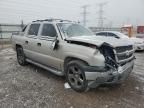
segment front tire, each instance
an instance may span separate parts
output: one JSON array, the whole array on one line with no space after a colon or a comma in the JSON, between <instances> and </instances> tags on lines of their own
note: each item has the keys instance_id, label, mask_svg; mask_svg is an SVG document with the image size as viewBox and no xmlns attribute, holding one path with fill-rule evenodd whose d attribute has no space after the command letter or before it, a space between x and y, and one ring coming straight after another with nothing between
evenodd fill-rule
<instances>
[{"instance_id":1,"label":"front tire","mask_svg":"<svg viewBox=\"0 0 144 108\"><path fill-rule=\"evenodd\" d=\"M78 60L74 60L72 61L71 61L67 64L66 65L65 69L66 68L65 72L66 70L65 74L67 82L68 82L72 89L73 89L78 92L83 92L87 90L88 89L88 85L87 81L85 77L84 69L82 68L87 64L83 62Z\"/></svg>"},{"instance_id":2,"label":"front tire","mask_svg":"<svg viewBox=\"0 0 144 108\"><path fill-rule=\"evenodd\" d=\"M23 66L27 64L25 54L24 56L23 48L21 47L17 47L16 50L17 56L17 60L19 64Z\"/></svg>"}]
</instances>

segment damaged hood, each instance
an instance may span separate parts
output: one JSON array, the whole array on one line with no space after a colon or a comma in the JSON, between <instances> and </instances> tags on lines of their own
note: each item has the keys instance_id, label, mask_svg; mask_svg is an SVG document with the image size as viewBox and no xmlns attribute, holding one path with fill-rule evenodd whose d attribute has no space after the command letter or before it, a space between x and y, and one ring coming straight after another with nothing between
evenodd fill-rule
<instances>
[{"instance_id":1,"label":"damaged hood","mask_svg":"<svg viewBox=\"0 0 144 108\"><path fill-rule=\"evenodd\" d=\"M104 43L106 43L112 46L112 47L123 46L133 45L133 44L130 40L124 39L119 39L112 37L98 36L93 35L91 36L81 36L69 37L65 39L69 41L74 41L88 43L93 44L99 46L100 46Z\"/></svg>"}]
</instances>

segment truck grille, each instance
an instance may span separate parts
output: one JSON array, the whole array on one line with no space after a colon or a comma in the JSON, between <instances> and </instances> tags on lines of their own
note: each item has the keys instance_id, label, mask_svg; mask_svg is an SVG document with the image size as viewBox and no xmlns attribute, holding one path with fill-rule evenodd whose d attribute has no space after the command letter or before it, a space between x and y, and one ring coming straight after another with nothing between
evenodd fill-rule
<instances>
[{"instance_id":1,"label":"truck grille","mask_svg":"<svg viewBox=\"0 0 144 108\"><path fill-rule=\"evenodd\" d=\"M131 45L127 46L116 47L116 49L115 49L117 53L119 53L131 50L133 49L133 46Z\"/></svg>"},{"instance_id":2,"label":"truck grille","mask_svg":"<svg viewBox=\"0 0 144 108\"><path fill-rule=\"evenodd\" d=\"M133 55L134 51L133 50L133 46L131 45L127 46L123 46L117 47L115 49L115 57L117 62L120 63L125 62L133 58Z\"/></svg>"},{"instance_id":3,"label":"truck grille","mask_svg":"<svg viewBox=\"0 0 144 108\"><path fill-rule=\"evenodd\" d=\"M129 55L124 54L124 55L117 56L118 58L118 60L122 60L130 58L133 54L129 54Z\"/></svg>"}]
</instances>

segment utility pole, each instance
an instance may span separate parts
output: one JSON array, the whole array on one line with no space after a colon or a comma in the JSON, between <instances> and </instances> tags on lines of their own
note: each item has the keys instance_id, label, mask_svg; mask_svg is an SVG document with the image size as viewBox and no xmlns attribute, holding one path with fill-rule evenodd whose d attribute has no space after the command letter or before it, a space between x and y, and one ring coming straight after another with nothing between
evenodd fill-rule
<instances>
[{"instance_id":1,"label":"utility pole","mask_svg":"<svg viewBox=\"0 0 144 108\"><path fill-rule=\"evenodd\" d=\"M0 46L2 46L1 48L3 49L3 41L2 32L1 23L0 26L0 43L1 41Z\"/></svg>"},{"instance_id":2,"label":"utility pole","mask_svg":"<svg viewBox=\"0 0 144 108\"><path fill-rule=\"evenodd\" d=\"M104 14L104 6L107 5L108 2L102 2L104 3L100 3L98 4L99 8L98 15L99 13L98 22L98 27L103 28L103 24L105 19Z\"/></svg>"},{"instance_id":3,"label":"utility pole","mask_svg":"<svg viewBox=\"0 0 144 108\"><path fill-rule=\"evenodd\" d=\"M23 29L24 25L24 23L22 19L21 21L21 29Z\"/></svg>"},{"instance_id":4,"label":"utility pole","mask_svg":"<svg viewBox=\"0 0 144 108\"><path fill-rule=\"evenodd\" d=\"M87 18L87 13L88 15L87 9L89 6L90 5L86 5L82 6L83 9L83 14L82 12L83 16L83 25L86 26Z\"/></svg>"}]
</instances>

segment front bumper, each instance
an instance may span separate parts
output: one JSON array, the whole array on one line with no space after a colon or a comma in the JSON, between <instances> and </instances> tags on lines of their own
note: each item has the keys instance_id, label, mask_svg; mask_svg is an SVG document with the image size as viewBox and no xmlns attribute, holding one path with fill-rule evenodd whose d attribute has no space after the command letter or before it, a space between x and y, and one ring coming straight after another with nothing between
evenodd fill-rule
<instances>
[{"instance_id":1,"label":"front bumper","mask_svg":"<svg viewBox=\"0 0 144 108\"><path fill-rule=\"evenodd\" d=\"M109 71L102 72L94 71L96 72L92 71L87 71L85 72L86 80L88 80L90 82L89 85L90 86L96 86L100 84L111 83L119 83L125 80L129 75L133 69L134 64L134 60L133 60L129 62L124 65L119 67L118 70L114 70L112 69Z\"/></svg>"}]
</instances>

